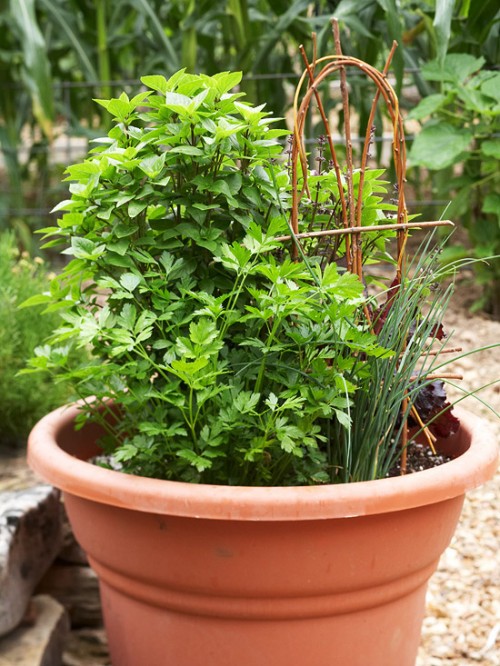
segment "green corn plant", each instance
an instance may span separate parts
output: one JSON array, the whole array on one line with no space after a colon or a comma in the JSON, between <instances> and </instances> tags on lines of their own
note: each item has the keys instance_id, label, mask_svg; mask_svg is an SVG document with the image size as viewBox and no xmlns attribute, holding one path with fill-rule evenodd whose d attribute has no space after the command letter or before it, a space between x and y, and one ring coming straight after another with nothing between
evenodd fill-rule
<instances>
[{"instance_id":1,"label":"green corn plant","mask_svg":"<svg viewBox=\"0 0 500 666\"><path fill-rule=\"evenodd\" d=\"M11 0L10 9L13 20L12 27L16 31L22 51L22 57L21 76L31 94L33 114L46 137L50 140L52 136L54 115L54 106L53 99L50 62L48 58L46 44L38 24L35 13L35 0Z\"/></svg>"}]
</instances>

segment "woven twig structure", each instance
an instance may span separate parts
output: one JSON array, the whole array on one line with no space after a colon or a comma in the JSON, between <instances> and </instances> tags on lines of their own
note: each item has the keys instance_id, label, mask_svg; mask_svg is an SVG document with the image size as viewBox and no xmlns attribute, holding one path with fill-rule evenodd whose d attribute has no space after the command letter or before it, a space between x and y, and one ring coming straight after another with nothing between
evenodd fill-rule
<instances>
[{"instance_id":1,"label":"woven twig structure","mask_svg":"<svg viewBox=\"0 0 500 666\"><path fill-rule=\"evenodd\" d=\"M409 228L433 228L439 226L454 226L450 220L428 221L409 221L405 195L406 173L406 146L403 123L397 94L388 80L388 71L398 43L394 42L382 71L354 57L346 56L342 53L337 20L332 20L335 54L317 58L316 38L313 33L313 55L310 61L303 47L301 51L305 67L296 89L294 100L294 124L290 155L290 162L292 182L292 210L290 222L291 235L280 237L281 241L290 240L292 257L298 260L299 254L307 254L302 244L313 238L320 240L335 236L345 239L345 253L341 259L348 270L363 279L363 234L367 232L381 232L395 230L397 238L395 257L396 274L393 285L401 286L406 260L406 248ZM308 229L304 232L300 227L300 204L304 196L311 199L308 181L308 158L305 147L305 128L308 115L313 112L318 114L324 129L323 144L328 147L330 158L329 168L334 171L339 194L337 222L335 228ZM392 125L392 152L394 164L397 207L394 221L378 225L362 223L363 188L375 131L374 122L379 103L384 104ZM354 71L359 77L359 71L374 83L375 91L368 118L362 148L355 164L354 159L348 80L347 73ZM322 83L337 75L340 81L344 130L342 151L345 155L345 165L341 167L339 156L339 146L335 144L333 133L319 89ZM404 474L408 431L404 427L403 432L401 468ZM434 438L421 421L413 406L411 412L416 421L420 423L431 447ZM365 307L365 316L371 326L370 311ZM353 176L356 169L359 173L356 188ZM402 414L407 412L405 401L402 406Z\"/></svg>"},{"instance_id":2,"label":"woven twig structure","mask_svg":"<svg viewBox=\"0 0 500 666\"><path fill-rule=\"evenodd\" d=\"M390 64L397 45L395 41L382 71L356 58L342 55L337 21L332 21L336 54L316 58L316 39L313 33L313 59L309 61L305 49L301 47L305 68L296 89L294 100L294 126L291 153L292 189L293 193L291 221L292 235L279 240L293 239L292 255L297 258L301 239L341 235L345 236L347 269L362 278L363 254L360 236L365 232L382 231L394 229L397 233L397 268L399 279L403 268L408 229L453 225L449 220L418 222L408 222L408 214L405 197L406 169L406 147L403 123L398 98L387 77ZM337 180L343 225L339 228L299 232L299 204L304 193L309 194L307 178L307 157L305 148L304 131L307 116L311 111L314 98L324 129L324 134L331 156L331 164ZM373 124L377 107L381 99L385 103L392 125L393 134L392 149L396 177L397 203L396 222L392 224L362 226L362 192L374 130ZM351 116L346 72L352 68L366 75L375 85L375 92L369 116L358 167L354 166L351 127ZM344 120L345 170L341 168L331 128L322 100L319 88L323 81L339 73ZM352 174L359 167L358 195L355 196ZM302 178L302 184L299 189L299 170ZM347 197L343 184L347 182Z\"/></svg>"}]
</instances>

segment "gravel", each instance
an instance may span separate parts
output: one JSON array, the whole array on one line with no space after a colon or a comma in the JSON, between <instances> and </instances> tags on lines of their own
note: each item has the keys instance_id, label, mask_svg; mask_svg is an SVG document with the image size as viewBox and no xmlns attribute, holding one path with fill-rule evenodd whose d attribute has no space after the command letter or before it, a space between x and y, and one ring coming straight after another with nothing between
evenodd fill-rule
<instances>
[{"instance_id":1,"label":"gravel","mask_svg":"<svg viewBox=\"0 0 500 666\"><path fill-rule=\"evenodd\" d=\"M423 625L422 642L416 666L500 666L500 521L498 515L498 499L500 491L500 470L492 481L467 495L459 525L450 546L441 558L438 570L429 583L427 599L427 614ZM487 384L492 384L479 392L477 396L490 404L496 415L483 404L470 396L462 403L464 407L488 419L500 444L500 354L498 349L489 349L458 360L449 365L449 371L463 373L462 388L469 391ZM450 346L463 346L464 352L481 347L500 343L500 323L483 316L472 316L466 309L474 295L465 283L458 283L455 297L446 319L446 327L451 335ZM460 391L449 391L449 395L460 396Z\"/></svg>"},{"instance_id":2,"label":"gravel","mask_svg":"<svg viewBox=\"0 0 500 666\"><path fill-rule=\"evenodd\" d=\"M458 528L450 546L442 556L438 570L430 580L427 597L427 614L423 624L422 639L417 666L465 666L469 665L500 666L500 560L499 556L500 528L498 517L497 499L500 488L500 472L494 480L467 496Z\"/></svg>"}]
</instances>

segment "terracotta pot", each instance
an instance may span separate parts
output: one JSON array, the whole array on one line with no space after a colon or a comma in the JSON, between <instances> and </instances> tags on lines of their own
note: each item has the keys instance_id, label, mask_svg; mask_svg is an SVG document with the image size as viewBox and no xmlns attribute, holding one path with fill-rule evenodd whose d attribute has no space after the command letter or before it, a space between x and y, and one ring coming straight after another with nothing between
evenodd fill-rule
<instances>
[{"instance_id":1,"label":"terracotta pot","mask_svg":"<svg viewBox=\"0 0 500 666\"><path fill-rule=\"evenodd\" d=\"M29 463L42 477L62 490L74 531L99 576L104 614L112 659L115 666L366 666L409 666L415 663L423 615L426 585L454 531L466 492L492 477L497 463L497 446L483 421L461 411L462 428L451 444L462 455L444 466L404 477L348 485L313 487L255 488L197 485L141 478L99 468L83 461L97 452L95 425L74 433L73 422L78 407L72 406L51 412L34 428L29 441Z\"/></svg>"}]
</instances>

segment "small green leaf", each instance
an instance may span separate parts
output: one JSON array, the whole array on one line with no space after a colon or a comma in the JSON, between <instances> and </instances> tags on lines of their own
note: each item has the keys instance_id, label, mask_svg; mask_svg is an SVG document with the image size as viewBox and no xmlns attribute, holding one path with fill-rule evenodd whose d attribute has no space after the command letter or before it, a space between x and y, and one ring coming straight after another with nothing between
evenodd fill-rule
<instances>
[{"instance_id":1,"label":"small green leaf","mask_svg":"<svg viewBox=\"0 0 500 666\"><path fill-rule=\"evenodd\" d=\"M160 350L165 349L169 347L171 347L172 344L170 340L162 339L158 339L153 343L152 348Z\"/></svg>"},{"instance_id":2,"label":"small green leaf","mask_svg":"<svg viewBox=\"0 0 500 666\"><path fill-rule=\"evenodd\" d=\"M177 456L186 460L200 472L200 473L208 469L212 466L212 462L207 458L199 455L190 449L182 449L177 451Z\"/></svg>"},{"instance_id":3,"label":"small green leaf","mask_svg":"<svg viewBox=\"0 0 500 666\"><path fill-rule=\"evenodd\" d=\"M200 320L191 323L189 329L191 342L197 345L204 346L208 345L218 337L218 331L214 321L206 318L201 318Z\"/></svg>"},{"instance_id":4,"label":"small green leaf","mask_svg":"<svg viewBox=\"0 0 500 666\"><path fill-rule=\"evenodd\" d=\"M128 330L132 331L136 322L137 314L136 308L130 303L126 303L123 307L121 311L119 316L121 324Z\"/></svg>"},{"instance_id":5,"label":"small green leaf","mask_svg":"<svg viewBox=\"0 0 500 666\"><path fill-rule=\"evenodd\" d=\"M201 105L207 96L210 90L206 89L204 90L203 90L194 97L191 101L189 105L189 110L192 112L197 110Z\"/></svg>"},{"instance_id":6,"label":"small green leaf","mask_svg":"<svg viewBox=\"0 0 500 666\"><path fill-rule=\"evenodd\" d=\"M248 103L238 102L233 103L242 116L248 123L257 122L267 114L261 110L265 107L265 103L259 106L254 107Z\"/></svg>"},{"instance_id":7,"label":"small green leaf","mask_svg":"<svg viewBox=\"0 0 500 666\"><path fill-rule=\"evenodd\" d=\"M468 149L473 137L470 130L463 128L458 128L443 122L426 125L416 137L409 155L412 164L420 165L436 171L455 164Z\"/></svg>"},{"instance_id":8,"label":"small green leaf","mask_svg":"<svg viewBox=\"0 0 500 666\"><path fill-rule=\"evenodd\" d=\"M191 102L191 98L187 96L178 93L170 92L166 92L165 97L165 106L169 109L177 113L185 112L188 108Z\"/></svg>"},{"instance_id":9,"label":"small green leaf","mask_svg":"<svg viewBox=\"0 0 500 666\"><path fill-rule=\"evenodd\" d=\"M273 393L271 392L265 402L268 407L269 407L272 412L276 411L278 407L278 400L277 396Z\"/></svg>"},{"instance_id":10,"label":"small green leaf","mask_svg":"<svg viewBox=\"0 0 500 666\"><path fill-rule=\"evenodd\" d=\"M199 156L203 155L203 150L194 146L188 145L185 145L172 148L168 151L168 154L184 154L194 156Z\"/></svg>"},{"instance_id":11,"label":"small green leaf","mask_svg":"<svg viewBox=\"0 0 500 666\"><path fill-rule=\"evenodd\" d=\"M131 218L135 218L137 216L146 209L148 205L147 200L146 202L138 200L134 200L129 203L128 208L128 213Z\"/></svg>"},{"instance_id":12,"label":"small green leaf","mask_svg":"<svg viewBox=\"0 0 500 666\"><path fill-rule=\"evenodd\" d=\"M158 177L162 171L164 167L165 163L166 153L163 153L159 156L152 156L144 159L139 163L139 167L149 178L154 179Z\"/></svg>"},{"instance_id":13,"label":"small green leaf","mask_svg":"<svg viewBox=\"0 0 500 666\"><path fill-rule=\"evenodd\" d=\"M432 94L425 97L418 104L408 115L408 119L420 120L430 116L443 106L447 96L440 94Z\"/></svg>"},{"instance_id":14,"label":"small green leaf","mask_svg":"<svg viewBox=\"0 0 500 666\"><path fill-rule=\"evenodd\" d=\"M260 399L260 394L249 391L240 391L234 400L233 404L236 410L242 414L255 412L254 411L258 404Z\"/></svg>"},{"instance_id":15,"label":"small green leaf","mask_svg":"<svg viewBox=\"0 0 500 666\"><path fill-rule=\"evenodd\" d=\"M500 160L500 139L496 138L494 139L490 139L486 140L481 143L481 153L488 157L493 157Z\"/></svg>"},{"instance_id":16,"label":"small green leaf","mask_svg":"<svg viewBox=\"0 0 500 666\"><path fill-rule=\"evenodd\" d=\"M120 283L126 290L130 292L134 291L141 281L140 277L134 274L130 273L124 273L120 278Z\"/></svg>"},{"instance_id":17,"label":"small green leaf","mask_svg":"<svg viewBox=\"0 0 500 666\"><path fill-rule=\"evenodd\" d=\"M236 242L229 246L225 243L221 244L220 248L221 252L219 259L223 264L236 270L243 268L247 265L251 258L252 254L250 250Z\"/></svg>"},{"instance_id":18,"label":"small green leaf","mask_svg":"<svg viewBox=\"0 0 500 666\"><path fill-rule=\"evenodd\" d=\"M115 455L116 460L120 462L125 462L134 458L138 453L138 448L131 443L127 443L120 446Z\"/></svg>"},{"instance_id":19,"label":"small green leaf","mask_svg":"<svg viewBox=\"0 0 500 666\"><path fill-rule=\"evenodd\" d=\"M118 196L116 200L116 206L119 207L126 203L130 201L135 198L135 193L125 193L118 195Z\"/></svg>"},{"instance_id":20,"label":"small green leaf","mask_svg":"<svg viewBox=\"0 0 500 666\"><path fill-rule=\"evenodd\" d=\"M59 224L62 229L79 226L84 220L84 214L75 212L71 212L69 213L65 213L59 221Z\"/></svg>"},{"instance_id":21,"label":"small green leaf","mask_svg":"<svg viewBox=\"0 0 500 666\"><path fill-rule=\"evenodd\" d=\"M233 197L230 187L229 183L224 179L217 180L208 188L210 192L223 195L230 204L235 207L238 207L238 203Z\"/></svg>"},{"instance_id":22,"label":"small green leaf","mask_svg":"<svg viewBox=\"0 0 500 666\"><path fill-rule=\"evenodd\" d=\"M18 307L20 308L31 307L37 305L47 304L47 303L51 302L52 298L50 294L36 294L27 299L21 303Z\"/></svg>"},{"instance_id":23,"label":"small green leaf","mask_svg":"<svg viewBox=\"0 0 500 666\"><path fill-rule=\"evenodd\" d=\"M495 215L500 219L500 194L495 193L491 193L485 197L485 198L482 210L486 213L491 213Z\"/></svg>"},{"instance_id":24,"label":"small green leaf","mask_svg":"<svg viewBox=\"0 0 500 666\"><path fill-rule=\"evenodd\" d=\"M90 177L94 175L98 175L101 173L101 169L99 165L91 160L88 160L82 163L73 165L67 167L66 171L71 179L79 181L86 181Z\"/></svg>"},{"instance_id":25,"label":"small green leaf","mask_svg":"<svg viewBox=\"0 0 500 666\"><path fill-rule=\"evenodd\" d=\"M138 229L138 225L134 223L129 222L127 223L120 223L113 227L113 233L118 239L126 238L135 234Z\"/></svg>"},{"instance_id":26,"label":"small green leaf","mask_svg":"<svg viewBox=\"0 0 500 666\"><path fill-rule=\"evenodd\" d=\"M101 256L105 251L105 245L99 245L87 238L83 237L73 237L71 240L71 252L76 258L90 260L95 260Z\"/></svg>"},{"instance_id":27,"label":"small green leaf","mask_svg":"<svg viewBox=\"0 0 500 666\"><path fill-rule=\"evenodd\" d=\"M236 86L241 82L242 76L242 72L220 72L211 77L216 84L218 95L223 95Z\"/></svg>"},{"instance_id":28,"label":"small green leaf","mask_svg":"<svg viewBox=\"0 0 500 666\"><path fill-rule=\"evenodd\" d=\"M471 55L463 53L451 53L446 56L442 65L435 60L425 64L422 68L422 74L425 79L431 81L440 81L452 83L463 83L472 75L481 69L485 61L483 57L477 58Z\"/></svg>"},{"instance_id":29,"label":"small green leaf","mask_svg":"<svg viewBox=\"0 0 500 666\"><path fill-rule=\"evenodd\" d=\"M168 86L167 80L164 76L158 75L150 75L141 77L141 82L148 87L154 90L162 93L166 93Z\"/></svg>"},{"instance_id":30,"label":"small green leaf","mask_svg":"<svg viewBox=\"0 0 500 666\"><path fill-rule=\"evenodd\" d=\"M173 360L171 364L172 369L176 371L180 375L184 377L191 377L195 375L205 368L208 365L209 361L206 357L196 358L194 361L187 361L182 359L178 360Z\"/></svg>"},{"instance_id":31,"label":"small green leaf","mask_svg":"<svg viewBox=\"0 0 500 666\"><path fill-rule=\"evenodd\" d=\"M500 103L500 72L494 72L496 73L491 73L491 76L487 80L482 83L480 88L482 93L490 97Z\"/></svg>"},{"instance_id":32,"label":"small green leaf","mask_svg":"<svg viewBox=\"0 0 500 666\"><path fill-rule=\"evenodd\" d=\"M133 111L133 107L127 99L123 99L113 99L109 100L95 99L93 100L105 108L108 112L119 120L119 121L123 122L128 119L129 114Z\"/></svg>"},{"instance_id":33,"label":"small green leaf","mask_svg":"<svg viewBox=\"0 0 500 666\"><path fill-rule=\"evenodd\" d=\"M64 200L60 202L55 206L52 208L50 212L53 213L57 212L61 210L70 210L75 206L75 202L71 199L67 200Z\"/></svg>"},{"instance_id":34,"label":"small green leaf","mask_svg":"<svg viewBox=\"0 0 500 666\"><path fill-rule=\"evenodd\" d=\"M111 251L112 248L110 244L109 250L106 257L107 263L113 266L117 267L133 269L135 265L133 261L126 253L122 256L120 247L120 252L116 251Z\"/></svg>"},{"instance_id":35,"label":"small green leaf","mask_svg":"<svg viewBox=\"0 0 500 666\"><path fill-rule=\"evenodd\" d=\"M334 412L336 417L338 421L346 430L350 430L352 424L349 415L343 411L339 410L340 409L335 409Z\"/></svg>"}]
</instances>

